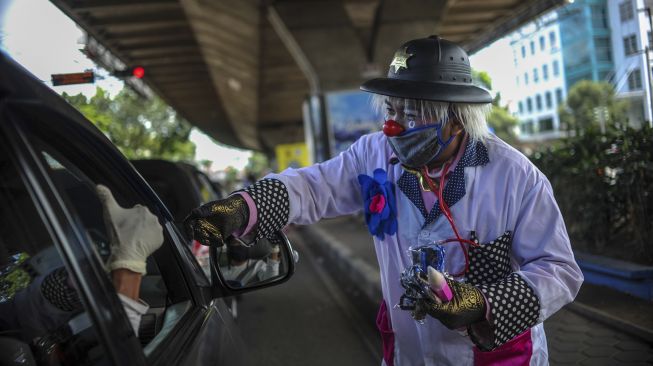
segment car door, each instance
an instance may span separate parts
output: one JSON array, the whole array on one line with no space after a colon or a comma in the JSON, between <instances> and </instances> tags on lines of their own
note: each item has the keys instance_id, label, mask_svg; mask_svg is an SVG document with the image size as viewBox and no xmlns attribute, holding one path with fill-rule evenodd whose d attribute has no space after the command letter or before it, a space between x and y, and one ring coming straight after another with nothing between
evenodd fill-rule
<instances>
[{"instance_id":1,"label":"car door","mask_svg":"<svg viewBox=\"0 0 653 366\"><path fill-rule=\"evenodd\" d=\"M57 111L35 100L23 101L4 101L0 113L0 132L5 155L21 178L25 194L37 213L24 220L23 227L44 225L44 240L51 240L55 253L47 258L52 263L46 270L64 267L83 305L83 314L87 314L85 326L93 336L95 347L83 351L85 363L78 364L152 365L185 364L239 364L242 346L224 301L213 299L220 284L213 286L194 260L182 236L173 223L171 215L156 196L113 145L96 129L73 110L69 113ZM102 208L94 189L98 183L109 187L121 207L131 207L137 204L145 205L158 219L163 228L164 244L147 259L147 273L142 279L140 297L151 306L141 320L137 338L131 328L119 299L109 277L102 266L110 254L109 235L103 222Z\"/></svg>"}]
</instances>

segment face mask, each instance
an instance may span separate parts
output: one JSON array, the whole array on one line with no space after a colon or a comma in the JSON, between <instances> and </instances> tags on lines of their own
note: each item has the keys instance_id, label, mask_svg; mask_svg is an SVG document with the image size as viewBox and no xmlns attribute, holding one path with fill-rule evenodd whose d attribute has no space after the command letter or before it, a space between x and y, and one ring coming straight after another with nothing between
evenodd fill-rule
<instances>
[{"instance_id":1,"label":"face mask","mask_svg":"<svg viewBox=\"0 0 653 366\"><path fill-rule=\"evenodd\" d=\"M443 141L441 136L443 123L441 123L410 129L403 132L396 136L388 137L388 140L399 161L404 165L410 168L418 169L429 164L437 158L452 141L455 135L450 136L447 141Z\"/></svg>"}]
</instances>

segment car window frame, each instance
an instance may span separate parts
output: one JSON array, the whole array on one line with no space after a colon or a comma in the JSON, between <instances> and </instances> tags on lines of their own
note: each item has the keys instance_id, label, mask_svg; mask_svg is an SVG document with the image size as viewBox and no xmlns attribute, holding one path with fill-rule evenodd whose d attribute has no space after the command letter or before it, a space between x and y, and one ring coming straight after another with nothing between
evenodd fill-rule
<instances>
[{"instance_id":1,"label":"car window frame","mask_svg":"<svg viewBox=\"0 0 653 366\"><path fill-rule=\"evenodd\" d=\"M16 166L38 212L40 217L61 257L65 267L77 288L80 299L84 304L84 309L88 313L100 342L109 359L115 364L126 364L145 365L144 357L128 357L140 346L134 336L129 336L128 323L114 321L114 308L121 305L94 253L89 248L58 193L54 187L37 154L33 149L19 123L21 117L16 115L15 107L19 105L31 107L34 103L19 101L4 101L0 107L0 141L3 141ZM80 263L81 258L84 262Z\"/></svg>"},{"instance_id":2,"label":"car window frame","mask_svg":"<svg viewBox=\"0 0 653 366\"><path fill-rule=\"evenodd\" d=\"M174 225L172 216L147 184L107 138L87 121L81 123L37 101L5 100L0 105L0 139L4 139L28 187L48 229L55 234L54 243L61 253L66 266L80 290L80 296L84 302L102 343L114 364L165 364L175 358L184 357L183 348L192 341L191 334L195 333L210 301L211 285L189 250L183 243L183 238ZM161 210L160 215L166 220L164 227L170 239L177 264L188 289L191 308L155 350L148 357L126 322L115 322L116 308L121 306L114 288L108 280L102 267L79 228L79 222L69 210L49 176L40 151L35 150L26 127L19 122L43 124L59 118L67 129L73 129L87 139L83 145L90 145L94 139L105 140L93 146L100 149L98 159L107 159L107 165L118 165L120 173L130 175L125 179L132 184L132 189L145 200L149 208L152 204ZM75 252L82 253L89 263L93 263L92 276L82 270L75 259ZM25 122L26 117L35 119ZM174 343L178 347L170 347Z\"/></svg>"}]
</instances>

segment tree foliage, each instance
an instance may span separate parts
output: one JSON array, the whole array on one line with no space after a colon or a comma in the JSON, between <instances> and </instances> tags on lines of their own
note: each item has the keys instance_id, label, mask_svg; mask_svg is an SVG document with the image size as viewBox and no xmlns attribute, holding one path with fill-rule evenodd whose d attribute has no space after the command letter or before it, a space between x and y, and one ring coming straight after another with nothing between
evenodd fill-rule
<instances>
[{"instance_id":1,"label":"tree foliage","mask_svg":"<svg viewBox=\"0 0 653 366\"><path fill-rule=\"evenodd\" d=\"M496 135L503 140L511 145L515 145L518 141L515 131L515 129L518 124L518 120L508 111L507 107L503 107L500 105L501 99L500 93L497 93L492 103L492 109L487 118L487 122ZM488 73L483 71L472 70L472 77L478 85L488 90L492 90L492 80Z\"/></svg>"},{"instance_id":2,"label":"tree foliage","mask_svg":"<svg viewBox=\"0 0 653 366\"><path fill-rule=\"evenodd\" d=\"M613 86L607 82L596 82L588 80L581 80L570 89L566 100L559 110L561 120L567 131L572 131L577 135L585 133L593 133L607 130L608 129L619 129L626 125L628 121L623 120L629 106L627 102L615 98L615 92Z\"/></svg>"},{"instance_id":3,"label":"tree foliage","mask_svg":"<svg viewBox=\"0 0 653 366\"><path fill-rule=\"evenodd\" d=\"M189 140L191 127L186 121L176 114L174 110L158 97L154 97L150 99L142 98L126 87L112 99L102 88L97 88L94 97L88 98L81 94L75 95L62 94L63 98L75 107L101 130L123 153L128 159L145 158L158 158L170 160L193 160L195 153L195 145Z\"/></svg>"},{"instance_id":4,"label":"tree foliage","mask_svg":"<svg viewBox=\"0 0 653 366\"><path fill-rule=\"evenodd\" d=\"M515 131L515 128L518 123L517 119L510 113L506 107L502 107L497 105L493 105L492 109L487 119L490 126L496 135L509 144L516 145L518 141Z\"/></svg>"},{"instance_id":5,"label":"tree foliage","mask_svg":"<svg viewBox=\"0 0 653 366\"><path fill-rule=\"evenodd\" d=\"M645 264L653 264L653 243L649 240L653 235L653 154L653 129L648 127L638 130L627 127L623 129L611 129L603 134L595 129L590 129L579 135L559 141L555 144L532 155L531 159L549 178L556 194L556 199L564 216L574 249L614 257Z\"/></svg>"},{"instance_id":6,"label":"tree foliage","mask_svg":"<svg viewBox=\"0 0 653 366\"><path fill-rule=\"evenodd\" d=\"M646 264L653 264L653 246L650 241L653 231L653 130L647 126L640 130L630 128L626 118L628 103L617 99L613 88L609 83L584 80L577 83L570 89L567 100L560 109L561 119L571 137L559 141L532 155L531 159L550 179L558 203L565 219L574 249Z\"/></svg>"}]
</instances>

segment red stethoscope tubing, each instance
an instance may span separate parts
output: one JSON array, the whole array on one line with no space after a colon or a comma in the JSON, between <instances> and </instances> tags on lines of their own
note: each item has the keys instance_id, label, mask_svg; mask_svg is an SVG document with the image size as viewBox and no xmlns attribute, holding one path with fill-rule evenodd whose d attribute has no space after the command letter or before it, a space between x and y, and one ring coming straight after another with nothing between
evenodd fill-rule
<instances>
[{"instance_id":1,"label":"red stethoscope tubing","mask_svg":"<svg viewBox=\"0 0 653 366\"><path fill-rule=\"evenodd\" d=\"M427 167L422 167L422 173L432 192L437 192L437 197L441 211L448 221L456 237L454 238L444 240L443 243L458 242L463 252L465 259L465 267L462 272L451 275L455 277L463 276L469 269L469 256L467 247L463 244L468 244L474 247L478 247L480 245L473 241L461 238L453 219L449 208L446 204L443 198L443 192L446 176L450 167L449 162L443 166L439 187L436 187L432 180L428 175Z\"/></svg>"}]
</instances>

